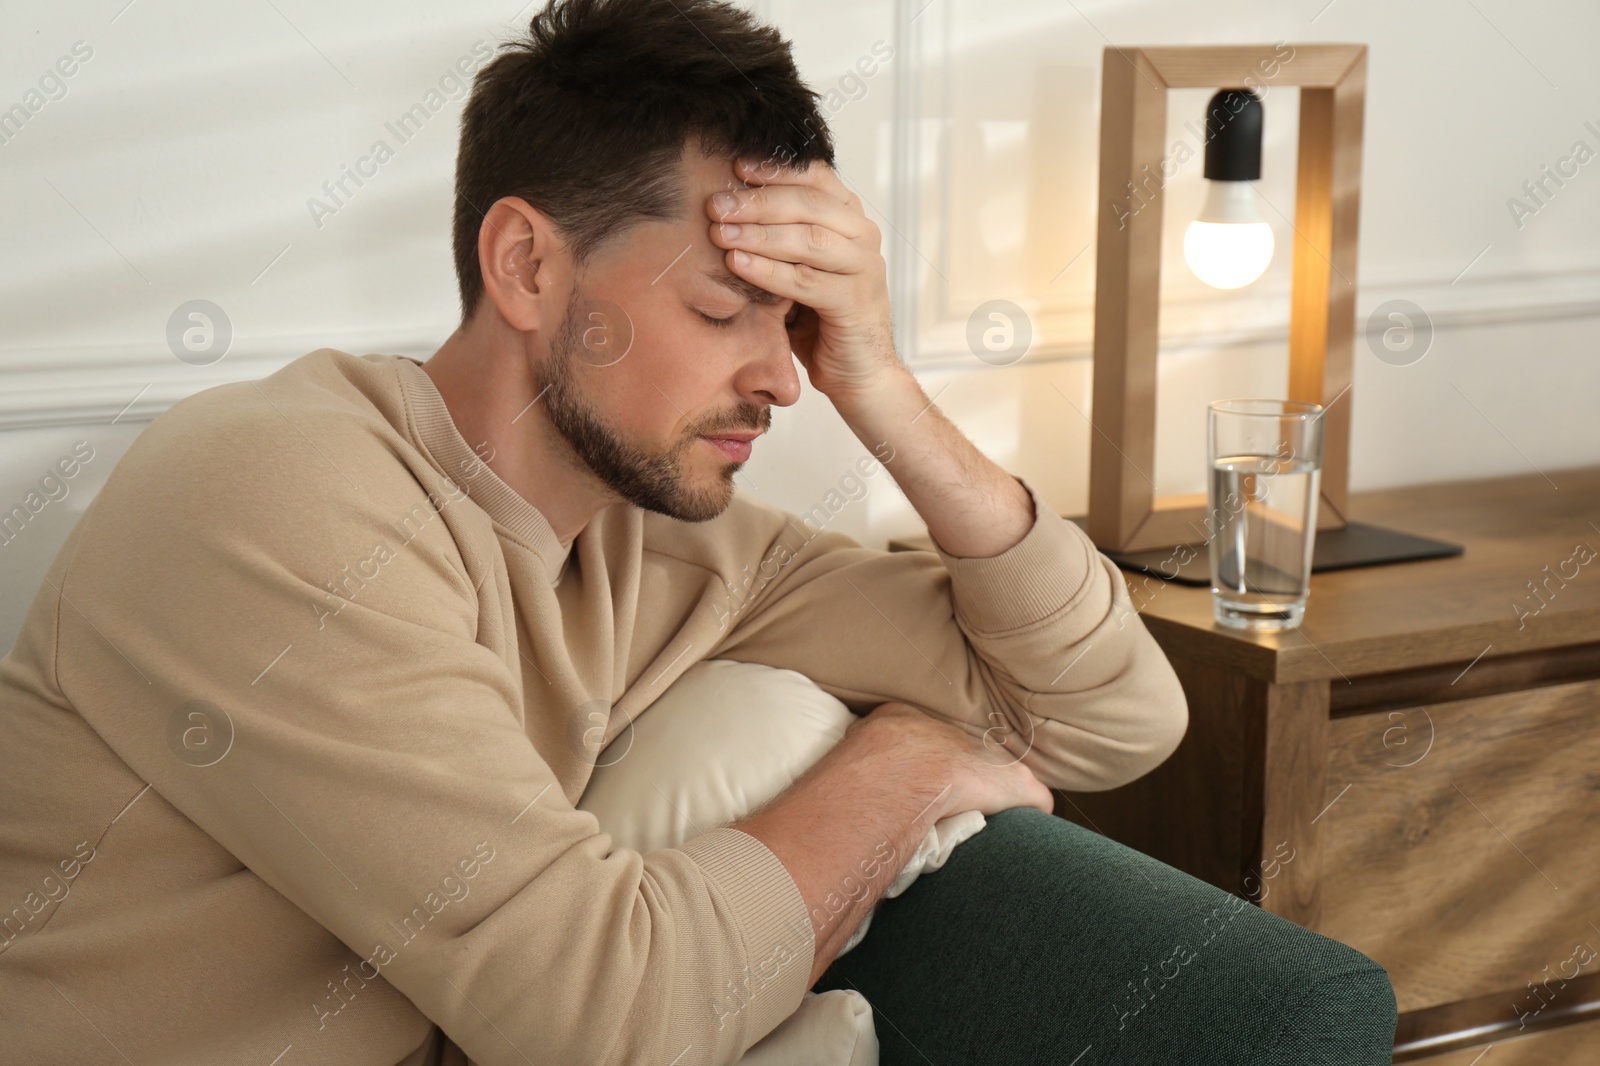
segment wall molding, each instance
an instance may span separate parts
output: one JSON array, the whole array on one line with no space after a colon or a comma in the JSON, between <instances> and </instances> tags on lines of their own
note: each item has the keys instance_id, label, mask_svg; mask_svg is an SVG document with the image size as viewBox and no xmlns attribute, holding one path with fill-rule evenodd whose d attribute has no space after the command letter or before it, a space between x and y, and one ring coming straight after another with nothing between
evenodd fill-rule
<instances>
[{"instance_id":1,"label":"wall molding","mask_svg":"<svg viewBox=\"0 0 1600 1066\"><path fill-rule=\"evenodd\" d=\"M1443 274L1357 284L1357 342L1359 347L1368 316L1380 305L1392 299L1406 299L1423 308L1436 331L1508 323L1528 323L1600 317L1600 266L1561 272L1526 272L1470 281ZM1260 292L1255 300L1162 300L1161 356L1273 344L1288 347L1289 292L1287 284ZM1094 324L1092 296L1087 296L1068 309L1037 313L1023 303L1033 321L1035 340L1027 354L1014 365L1091 360ZM986 368L966 346L964 320L949 320L923 330L913 355L904 359L914 371Z\"/></svg>"},{"instance_id":2,"label":"wall molding","mask_svg":"<svg viewBox=\"0 0 1600 1066\"><path fill-rule=\"evenodd\" d=\"M442 323L435 329L403 331L369 331L289 336L236 337L226 356L215 364L201 368L177 359L163 342L68 347L0 349L0 430L150 421L187 396L227 382L260 380L308 352L327 347L358 354L383 352L428 359L456 326Z\"/></svg>"}]
</instances>

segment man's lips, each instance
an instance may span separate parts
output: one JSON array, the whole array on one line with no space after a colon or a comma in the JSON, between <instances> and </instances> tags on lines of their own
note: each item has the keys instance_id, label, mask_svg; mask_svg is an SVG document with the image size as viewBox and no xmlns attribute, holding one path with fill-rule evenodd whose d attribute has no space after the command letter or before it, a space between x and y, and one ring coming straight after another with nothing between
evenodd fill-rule
<instances>
[{"instance_id":1,"label":"man's lips","mask_svg":"<svg viewBox=\"0 0 1600 1066\"><path fill-rule=\"evenodd\" d=\"M701 438L717 449L730 461L743 462L749 459L752 449L752 441L760 435L760 431L742 431L740 432L722 432L715 435L706 435Z\"/></svg>"}]
</instances>

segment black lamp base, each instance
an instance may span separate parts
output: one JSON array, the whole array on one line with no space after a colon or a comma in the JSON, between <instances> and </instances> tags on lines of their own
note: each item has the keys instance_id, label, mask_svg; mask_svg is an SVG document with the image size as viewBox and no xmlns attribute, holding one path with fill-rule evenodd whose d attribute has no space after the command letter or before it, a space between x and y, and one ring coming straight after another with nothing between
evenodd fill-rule
<instances>
[{"instance_id":1,"label":"black lamp base","mask_svg":"<svg viewBox=\"0 0 1600 1066\"><path fill-rule=\"evenodd\" d=\"M1318 531L1314 544L1312 572L1317 573L1402 562L1461 555L1464 549L1459 545L1351 521L1343 529ZM1181 584L1210 587L1209 556L1203 543L1190 553L1171 548L1127 553L1103 552L1106 556L1124 570L1146 574ZM1185 556L1190 556L1187 562L1179 562Z\"/></svg>"}]
</instances>

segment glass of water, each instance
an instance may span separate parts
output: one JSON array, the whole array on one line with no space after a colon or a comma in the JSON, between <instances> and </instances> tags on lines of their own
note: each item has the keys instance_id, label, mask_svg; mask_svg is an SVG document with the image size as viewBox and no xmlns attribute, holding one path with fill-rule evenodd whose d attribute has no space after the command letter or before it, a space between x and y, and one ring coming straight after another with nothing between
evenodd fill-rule
<instances>
[{"instance_id":1,"label":"glass of water","mask_svg":"<svg viewBox=\"0 0 1600 1066\"><path fill-rule=\"evenodd\" d=\"M1224 626L1275 631L1298 626L1304 615L1315 535L1324 439L1321 405L1301 401L1247 399L1212 402L1208 410L1209 512L1206 520L1215 619Z\"/></svg>"}]
</instances>

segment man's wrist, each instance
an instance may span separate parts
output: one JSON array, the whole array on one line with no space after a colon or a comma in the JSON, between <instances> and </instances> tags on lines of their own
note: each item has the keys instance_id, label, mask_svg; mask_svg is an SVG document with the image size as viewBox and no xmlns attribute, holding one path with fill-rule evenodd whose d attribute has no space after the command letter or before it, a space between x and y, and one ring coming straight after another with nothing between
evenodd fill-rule
<instances>
[{"instance_id":1,"label":"man's wrist","mask_svg":"<svg viewBox=\"0 0 1600 1066\"><path fill-rule=\"evenodd\" d=\"M828 393L828 398L847 425L865 442L886 440L889 428L909 410L913 418L929 401L913 373L900 362L884 366L870 378L851 387L836 389ZM908 419L898 423L904 425Z\"/></svg>"}]
</instances>

